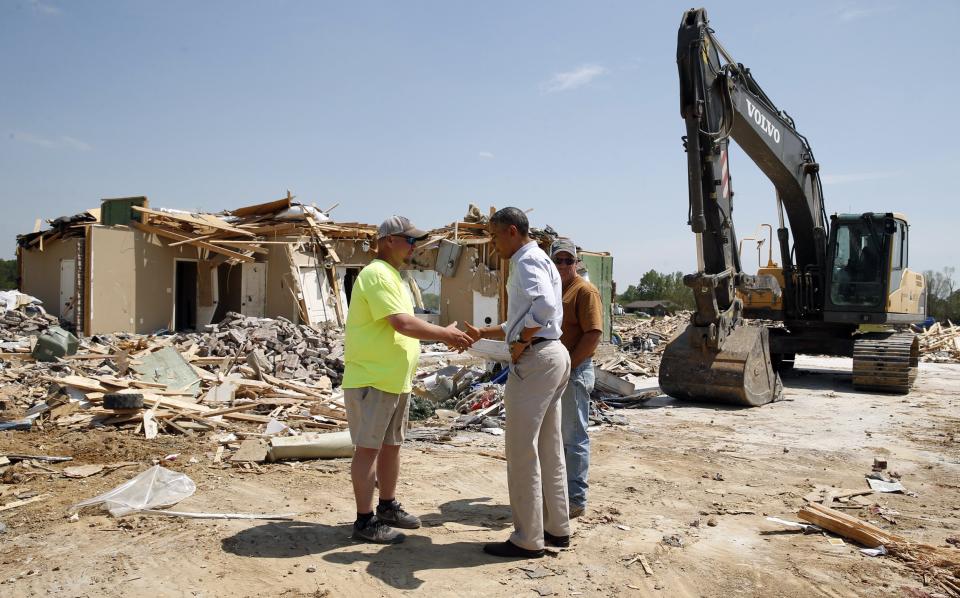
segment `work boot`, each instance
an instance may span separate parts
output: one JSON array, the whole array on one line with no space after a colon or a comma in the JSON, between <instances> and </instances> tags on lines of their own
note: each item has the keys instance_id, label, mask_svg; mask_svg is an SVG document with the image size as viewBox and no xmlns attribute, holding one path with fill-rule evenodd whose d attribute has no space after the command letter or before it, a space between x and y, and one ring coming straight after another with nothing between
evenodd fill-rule
<instances>
[{"instance_id":1,"label":"work boot","mask_svg":"<svg viewBox=\"0 0 960 598\"><path fill-rule=\"evenodd\" d=\"M484 552L493 556L508 558L539 558L543 557L545 552L543 549L535 550L525 549L514 544L510 540L503 542L485 544L483 548Z\"/></svg>"},{"instance_id":2,"label":"work boot","mask_svg":"<svg viewBox=\"0 0 960 598\"><path fill-rule=\"evenodd\" d=\"M579 517L583 515L585 511L585 505L571 505L569 511L569 519L574 519Z\"/></svg>"},{"instance_id":3,"label":"work boot","mask_svg":"<svg viewBox=\"0 0 960 598\"><path fill-rule=\"evenodd\" d=\"M546 545L558 548L568 548L570 545L570 539L569 535L563 536L556 536L545 531L544 534L544 541Z\"/></svg>"},{"instance_id":4,"label":"work boot","mask_svg":"<svg viewBox=\"0 0 960 598\"><path fill-rule=\"evenodd\" d=\"M397 544L403 542L406 536L379 519L375 516L364 524L358 522L354 524L352 538L356 540L380 544Z\"/></svg>"},{"instance_id":5,"label":"work boot","mask_svg":"<svg viewBox=\"0 0 960 598\"><path fill-rule=\"evenodd\" d=\"M382 505L378 505L376 509L376 518L395 528L408 529L417 529L421 527L421 520L417 517L405 511L400 503L395 500L387 506Z\"/></svg>"}]
</instances>

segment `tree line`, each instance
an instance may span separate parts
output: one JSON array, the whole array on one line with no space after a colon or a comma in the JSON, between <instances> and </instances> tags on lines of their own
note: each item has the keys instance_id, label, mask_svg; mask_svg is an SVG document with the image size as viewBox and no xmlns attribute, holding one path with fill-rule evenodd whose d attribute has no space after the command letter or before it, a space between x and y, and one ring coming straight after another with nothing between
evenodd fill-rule
<instances>
[{"instance_id":1,"label":"tree line","mask_svg":"<svg viewBox=\"0 0 960 598\"><path fill-rule=\"evenodd\" d=\"M940 272L928 270L923 273L926 281L928 291L927 300L927 314L942 322L949 320L956 323L960 320L960 289L957 289L953 278L955 267L946 267Z\"/></svg>"},{"instance_id":2,"label":"tree line","mask_svg":"<svg viewBox=\"0 0 960 598\"><path fill-rule=\"evenodd\" d=\"M0 260L0 290L11 290L17 288L17 260Z\"/></svg>"},{"instance_id":3,"label":"tree line","mask_svg":"<svg viewBox=\"0 0 960 598\"><path fill-rule=\"evenodd\" d=\"M667 301L673 304L675 309L694 309L693 293L683 283L683 272L663 273L651 270L644 274L636 285L631 285L616 299L621 305L640 300L648 300ZM940 271L927 270L923 272L928 289L927 306L927 314L940 321L948 320L960 324L960 290L954 280L955 268L947 267Z\"/></svg>"},{"instance_id":4,"label":"tree line","mask_svg":"<svg viewBox=\"0 0 960 598\"><path fill-rule=\"evenodd\" d=\"M678 271L671 273L661 273L651 269L643 275L637 285L629 285L625 292L618 296L618 302L622 305L635 301L644 300L653 300L669 302L674 309L693 309L694 303L692 291L683 284L683 273Z\"/></svg>"}]
</instances>

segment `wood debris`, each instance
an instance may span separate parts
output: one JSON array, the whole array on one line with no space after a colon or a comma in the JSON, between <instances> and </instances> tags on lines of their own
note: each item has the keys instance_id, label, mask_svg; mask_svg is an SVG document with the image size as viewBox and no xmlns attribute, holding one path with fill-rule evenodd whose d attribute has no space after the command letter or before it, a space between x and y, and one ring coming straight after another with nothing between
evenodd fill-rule
<instances>
[{"instance_id":1,"label":"wood debris","mask_svg":"<svg viewBox=\"0 0 960 598\"><path fill-rule=\"evenodd\" d=\"M922 332L918 334L921 355L924 361L943 363L960 363L960 327L947 320L946 325L937 322Z\"/></svg>"},{"instance_id":2,"label":"wood debris","mask_svg":"<svg viewBox=\"0 0 960 598\"><path fill-rule=\"evenodd\" d=\"M271 420L282 421L293 434L300 430L336 431L347 427L341 393L333 393L343 374L343 334L337 327L315 328L282 319L256 318L228 312L222 321L201 331L158 336L125 334L103 335L82 339L79 354L53 362L36 362L32 358L0 356L0 383L5 387L3 413L4 419L26 422L27 428L52 426L65 430L92 429L106 425L129 429L149 440L161 434L183 434L246 429L259 434ZM138 408L108 409L103 406L104 397L134 394L143 399L129 402ZM83 466L64 473L69 477L83 477L97 473ZM28 455L7 455L10 461L34 458Z\"/></svg>"},{"instance_id":3,"label":"wood debris","mask_svg":"<svg viewBox=\"0 0 960 598\"><path fill-rule=\"evenodd\" d=\"M918 574L925 579L933 579L950 597L960 597L960 552L954 548L948 548L913 542L899 535L888 532L860 519L822 505L812 503L800 509L798 516L802 519L869 548L883 547L892 555L904 561Z\"/></svg>"}]
</instances>

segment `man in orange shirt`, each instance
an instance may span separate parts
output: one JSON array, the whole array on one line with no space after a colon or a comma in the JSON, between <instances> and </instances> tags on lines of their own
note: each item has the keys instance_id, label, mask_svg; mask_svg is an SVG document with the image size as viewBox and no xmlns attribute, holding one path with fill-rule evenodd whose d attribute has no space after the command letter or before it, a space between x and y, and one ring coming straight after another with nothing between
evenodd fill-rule
<instances>
[{"instance_id":1,"label":"man in orange shirt","mask_svg":"<svg viewBox=\"0 0 960 598\"><path fill-rule=\"evenodd\" d=\"M576 246L570 239L560 238L551 245L550 255L560 275L562 286L563 313L561 342L570 354L571 364L570 378L561 400L562 410L561 426L566 466L570 514L571 518L579 517L585 510L587 497L589 457L589 439L588 435L590 395L594 388L595 376L592 357L602 337L603 319L600 294L596 287L578 274L579 259Z\"/></svg>"}]
</instances>

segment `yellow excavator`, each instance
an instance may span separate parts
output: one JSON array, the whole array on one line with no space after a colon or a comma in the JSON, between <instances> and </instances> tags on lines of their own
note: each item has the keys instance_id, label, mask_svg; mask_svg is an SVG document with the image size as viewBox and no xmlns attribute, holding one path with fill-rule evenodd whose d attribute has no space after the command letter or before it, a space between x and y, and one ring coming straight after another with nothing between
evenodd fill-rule
<instances>
[{"instance_id":1,"label":"yellow excavator","mask_svg":"<svg viewBox=\"0 0 960 598\"><path fill-rule=\"evenodd\" d=\"M662 391L676 398L757 406L777 399L783 391L779 373L791 368L798 353L852 357L855 388L906 394L916 377L919 353L918 341L908 325L925 319L926 287L922 275L908 269L909 226L906 216L892 211L833 215L828 219L823 202L819 168L807 139L797 131L794 119L775 105L744 65L736 62L716 38L703 9L685 11L678 34L677 59L679 73L681 113L687 127L684 142L688 166L689 222L696 239L697 272L684 276L684 283L693 291L696 307L689 326L668 344L662 357L659 380ZM782 267L771 261L754 275L743 272L733 221L733 196L728 159L729 140L733 140L771 181L776 191L777 237ZM749 319L775 320L776 327Z\"/></svg>"}]
</instances>

